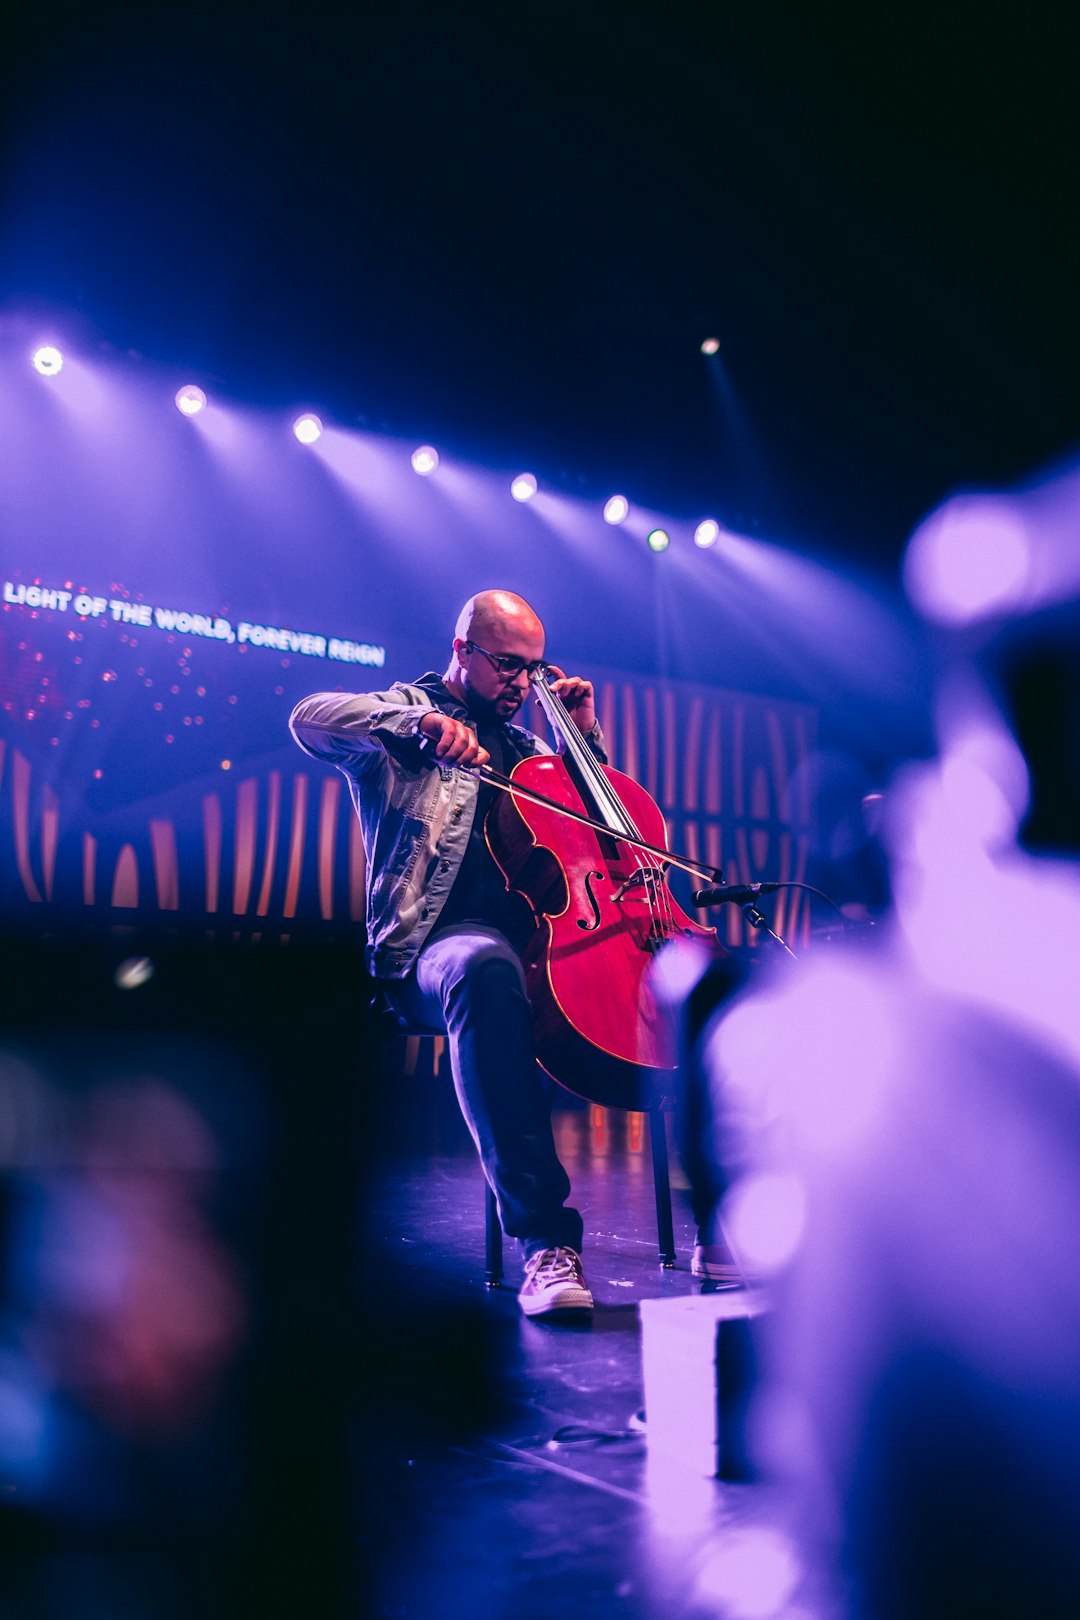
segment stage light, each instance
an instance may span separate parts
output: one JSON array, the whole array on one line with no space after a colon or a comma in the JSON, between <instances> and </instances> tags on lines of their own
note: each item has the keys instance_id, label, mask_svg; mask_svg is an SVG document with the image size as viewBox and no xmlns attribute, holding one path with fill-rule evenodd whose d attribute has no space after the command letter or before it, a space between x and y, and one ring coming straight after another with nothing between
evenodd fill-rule
<instances>
[{"instance_id":1,"label":"stage light","mask_svg":"<svg viewBox=\"0 0 1080 1620\"><path fill-rule=\"evenodd\" d=\"M530 500L537 493L537 479L530 473L524 473L515 477L512 482L510 488L511 495L516 501L523 502Z\"/></svg>"},{"instance_id":2,"label":"stage light","mask_svg":"<svg viewBox=\"0 0 1080 1620\"><path fill-rule=\"evenodd\" d=\"M711 356L719 352L720 346L719 340L714 337L709 337L704 340L701 345L701 352L706 355Z\"/></svg>"},{"instance_id":3,"label":"stage light","mask_svg":"<svg viewBox=\"0 0 1080 1620\"><path fill-rule=\"evenodd\" d=\"M658 553L665 551L670 544L670 535L663 529L659 528L650 532L647 537L646 543L651 551Z\"/></svg>"},{"instance_id":4,"label":"stage light","mask_svg":"<svg viewBox=\"0 0 1080 1620\"><path fill-rule=\"evenodd\" d=\"M707 519L699 523L694 533L694 543L701 548L708 548L715 544L720 534L720 529L715 520Z\"/></svg>"},{"instance_id":5,"label":"stage light","mask_svg":"<svg viewBox=\"0 0 1080 1620\"><path fill-rule=\"evenodd\" d=\"M175 396L175 403L179 411L186 416L193 416L203 410L207 404L207 397L204 391L196 385L184 385Z\"/></svg>"},{"instance_id":6,"label":"stage light","mask_svg":"<svg viewBox=\"0 0 1080 1620\"><path fill-rule=\"evenodd\" d=\"M437 452L432 446L424 445L414 451L411 458L411 463L414 470L418 475L427 476L434 472L439 464L439 457Z\"/></svg>"},{"instance_id":7,"label":"stage light","mask_svg":"<svg viewBox=\"0 0 1080 1620\"><path fill-rule=\"evenodd\" d=\"M603 512L604 519L608 524L615 525L620 524L625 521L629 513L629 503L623 495L614 495L606 502Z\"/></svg>"},{"instance_id":8,"label":"stage light","mask_svg":"<svg viewBox=\"0 0 1080 1620\"><path fill-rule=\"evenodd\" d=\"M63 368L63 355L55 346L45 345L37 349L32 356L32 362L36 370L44 376L54 376Z\"/></svg>"},{"instance_id":9,"label":"stage light","mask_svg":"<svg viewBox=\"0 0 1080 1620\"><path fill-rule=\"evenodd\" d=\"M127 958L119 964L114 973L114 982L120 990L134 990L142 987L152 978L155 970L152 960L147 956Z\"/></svg>"},{"instance_id":10,"label":"stage light","mask_svg":"<svg viewBox=\"0 0 1080 1620\"><path fill-rule=\"evenodd\" d=\"M323 431L323 425L320 419L314 414L304 414L293 423L293 432L298 441L303 444L308 445L315 443L321 436Z\"/></svg>"}]
</instances>

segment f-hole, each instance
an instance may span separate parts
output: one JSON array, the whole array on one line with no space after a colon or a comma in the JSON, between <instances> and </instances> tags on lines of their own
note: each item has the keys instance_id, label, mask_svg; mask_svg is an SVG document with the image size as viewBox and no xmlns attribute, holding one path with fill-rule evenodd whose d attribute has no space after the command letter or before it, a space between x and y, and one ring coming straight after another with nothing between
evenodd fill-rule
<instances>
[{"instance_id":1,"label":"f-hole","mask_svg":"<svg viewBox=\"0 0 1080 1620\"><path fill-rule=\"evenodd\" d=\"M593 931L599 927L601 919L599 905L592 888L592 880L603 881L604 877L603 871L591 870L585 874L585 891L593 913L592 920L585 918L577 918L578 927L586 931Z\"/></svg>"}]
</instances>

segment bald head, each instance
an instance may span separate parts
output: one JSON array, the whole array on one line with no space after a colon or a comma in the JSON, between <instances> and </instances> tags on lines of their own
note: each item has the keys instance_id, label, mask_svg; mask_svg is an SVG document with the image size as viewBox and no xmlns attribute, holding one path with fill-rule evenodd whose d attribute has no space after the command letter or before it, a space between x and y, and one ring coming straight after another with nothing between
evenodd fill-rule
<instances>
[{"instance_id":1,"label":"bald head","mask_svg":"<svg viewBox=\"0 0 1080 1620\"><path fill-rule=\"evenodd\" d=\"M528 666L534 666L544 656L545 640L544 627L532 607L521 597L509 591L495 589L478 593L465 602L457 621L450 665L444 678L446 685L480 723L509 720L525 700L529 687ZM506 658L519 669L508 674L500 660Z\"/></svg>"},{"instance_id":2,"label":"bald head","mask_svg":"<svg viewBox=\"0 0 1080 1620\"><path fill-rule=\"evenodd\" d=\"M463 606L455 627L455 637L463 641L474 640L501 651L504 638L522 638L534 643L538 637L542 651L545 632L537 614L523 598L509 591L493 589L474 594Z\"/></svg>"}]
</instances>

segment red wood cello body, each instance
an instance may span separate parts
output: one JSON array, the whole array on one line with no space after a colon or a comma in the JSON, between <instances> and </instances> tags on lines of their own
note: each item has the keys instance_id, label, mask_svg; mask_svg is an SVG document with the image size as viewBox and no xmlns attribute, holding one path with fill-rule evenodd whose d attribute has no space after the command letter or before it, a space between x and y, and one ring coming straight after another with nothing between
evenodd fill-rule
<instances>
[{"instance_id":1,"label":"red wood cello body","mask_svg":"<svg viewBox=\"0 0 1080 1620\"><path fill-rule=\"evenodd\" d=\"M510 773L510 792L500 795L488 816L486 832L490 848L510 887L525 896L539 924L523 956L539 1061L558 1083L602 1105L647 1110L669 1092L676 1061L675 1033L669 1013L656 1001L648 977L657 950L677 938L693 938L723 956L715 930L698 924L679 907L666 884L665 860L624 842L619 832L662 850L668 845L661 809L639 783L595 759L556 696L539 680L538 697L566 743L566 754L522 759ZM513 791L527 788L553 803L544 806ZM591 826L561 815L555 805L590 818Z\"/></svg>"}]
</instances>

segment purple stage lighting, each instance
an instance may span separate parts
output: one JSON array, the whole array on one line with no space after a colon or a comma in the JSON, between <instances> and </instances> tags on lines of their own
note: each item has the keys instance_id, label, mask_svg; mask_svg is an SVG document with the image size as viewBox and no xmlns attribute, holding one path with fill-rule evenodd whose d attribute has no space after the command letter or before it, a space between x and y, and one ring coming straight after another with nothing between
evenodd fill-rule
<instances>
[{"instance_id":1,"label":"purple stage lighting","mask_svg":"<svg viewBox=\"0 0 1080 1620\"><path fill-rule=\"evenodd\" d=\"M718 1607L733 1620L767 1620L780 1614L808 1613L789 1606L789 1601L802 1576L802 1566L796 1547L783 1531L767 1526L727 1527L717 1542L717 1550L705 1559L696 1578L696 1594L711 1611Z\"/></svg>"},{"instance_id":2,"label":"purple stage lighting","mask_svg":"<svg viewBox=\"0 0 1080 1620\"><path fill-rule=\"evenodd\" d=\"M666 550L670 544L670 536L667 531L658 527L649 533L646 540L649 549L656 553L660 553Z\"/></svg>"},{"instance_id":3,"label":"purple stage lighting","mask_svg":"<svg viewBox=\"0 0 1080 1620\"><path fill-rule=\"evenodd\" d=\"M517 501L524 502L533 498L537 491L537 479L530 473L524 473L514 477L510 487L511 496Z\"/></svg>"},{"instance_id":4,"label":"purple stage lighting","mask_svg":"<svg viewBox=\"0 0 1080 1620\"><path fill-rule=\"evenodd\" d=\"M175 403L179 411L186 416L193 416L205 409L207 402L207 397L204 391L196 385L186 385L179 389L175 396Z\"/></svg>"},{"instance_id":5,"label":"purple stage lighting","mask_svg":"<svg viewBox=\"0 0 1080 1620\"><path fill-rule=\"evenodd\" d=\"M719 340L714 337L709 337L704 340L701 345L701 352L706 355L711 356L719 352L720 346Z\"/></svg>"},{"instance_id":6,"label":"purple stage lighting","mask_svg":"<svg viewBox=\"0 0 1080 1620\"><path fill-rule=\"evenodd\" d=\"M63 368L63 355L55 346L46 345L38 348L32 356L32 364L39 373L44 376L54 376Z\"/></svg>"},{"instance_id":7,"label":"purple stage lighting","mask_svg":"<svg viewBox=\"0 0 1080 1620\"><path fill-rule=\"evenodd\" d=\"M1018 506L1002 498L958 496L937 510L915 531L908 545L904 566L905 587L913 603L926 617L939 623L957 625L1018 607L1022 602L1028 582L1031 559L1027 529Z\"/></svg>"},{"instance_id":8,"label":"purple stage lighting","mask_svg":"<svg viewBox=\"0 0 1080 1620\"><path fill-rule=\"evenodd\" d=\"M735 1249L752 1271L767 1274L779 1271L792 1259L801 1242L806 1220L806 1200L803 1185L795 1175L762 1173L739 1179L724 1205L725 1218Z\"/></svg>"},{"instance_id":9,"label":"purple stage lighting","mask_svg":"<svg viewBox=\"0 0 1080 1620\"><path fill-rule=\"evenodd\" d=\"M311 414L306 414L299 417L293 424L293 432L298 441L305 445L312 445L321 437L323 430L323 424L318 416Z\"/></svg>"},{"instance_id":10,"label":"purple stage lighting","mask_svg":"<svg viewBox=\"0 0 1080 1620\"><path fill-rule=\"evenodd\" d=\"M694 534L694 544L703 549L713 546L719 538L720 530L718 523L711 519L707 519L698 524Z\"/></svg>"},{"instance_id":11,"label":"purple stage lighting","mask_svg":"<svg viewBox=\"0 0 1080 1620\"><path fill-rule=\"evenodd\" d=\"M411 458L411 464L414 470L418 475L427 476L434 472L439 464L439 457L437 451L429 445L423 445L414 451Z\"/></svg>"},{"instance_id":12,"label":"purple stage lighting","mask_svg":"<svg viewBox=\"0 0 1080 1620\"><path fill-rule=\"evenodd\" d=\"M603 514L605 522L612 525L618 525L625 521L629 513L629 502L623 495L613 495L605 504Z\"/></svg>"}]
</instances>

